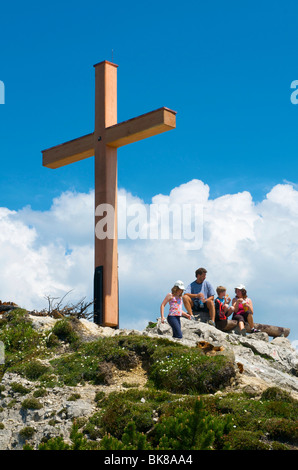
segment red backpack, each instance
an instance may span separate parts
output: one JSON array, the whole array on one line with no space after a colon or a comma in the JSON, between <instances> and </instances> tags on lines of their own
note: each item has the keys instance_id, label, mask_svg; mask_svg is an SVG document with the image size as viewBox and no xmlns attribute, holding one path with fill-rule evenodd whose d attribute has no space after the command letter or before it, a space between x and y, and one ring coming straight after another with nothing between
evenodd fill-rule
<instances>
[{"instance_id":1,"label":"red backpack","mask_svg":"<svg viewBox=\"0 0 298 470\"><path fill-rule=\"evenodd\" d=\"M216 319L217 320L223 320L227 319L227 318L223 309L224 305L220 300L216 299L215 301Z\"/></svg>"}]
</instances>

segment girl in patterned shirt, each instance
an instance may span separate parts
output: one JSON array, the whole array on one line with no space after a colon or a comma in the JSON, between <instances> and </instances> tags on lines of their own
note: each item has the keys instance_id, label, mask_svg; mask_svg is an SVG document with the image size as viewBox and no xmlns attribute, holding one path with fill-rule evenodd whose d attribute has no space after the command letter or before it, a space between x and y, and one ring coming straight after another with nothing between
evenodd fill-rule
<instances>
[{"instance_id":1,"label":"girl in patterned shirt","mask_svg":"<svg viewBox=\"0 0 298 470\"><path fill-rule=\"evenodd\" d=\"M182 296L183 292L185 289L184 285L182 281L176 281L176 282L171 290L171 293L167 294L167 295L161 305L160 309L161 315L161 320L164 324L164 307L168 302L170 307L168 315L167 320L172 329L174 339L175 338L181 339L183 335L182 336L180 317L183 316L191 320L191 315L190 315L182 310L183 301Z\"/></svg>"}]
</instances>

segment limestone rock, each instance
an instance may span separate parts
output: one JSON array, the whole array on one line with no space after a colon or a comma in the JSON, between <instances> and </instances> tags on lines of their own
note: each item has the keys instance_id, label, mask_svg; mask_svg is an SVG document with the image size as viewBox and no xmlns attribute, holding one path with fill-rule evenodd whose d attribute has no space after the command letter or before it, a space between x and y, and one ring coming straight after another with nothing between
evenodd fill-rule
<instances>
[{"instance_id":1,"label":"limestone rock","mask_svg":"<svg viewBox=\"0 0 298 470\"><path fill-rule=\"evenodd\" d=\"M92 405L92 404L80 399L79 400L68 402L66 405L66 413L68 418L70 419L91 415L95 410L95 406Z\"/></svg>"},{"instance_id":2,"label":"limestone rock","mask_svg":"<svg viewBox=\"0 0 298 470\"><path fill-rule=\"evenodd\" d=\"M47 331L53 328L57 320L52 317L48 316L41 316L29 315L29 319L33 322L32 323L33 328L39 331Z\"/></svg>"}]
</instances>

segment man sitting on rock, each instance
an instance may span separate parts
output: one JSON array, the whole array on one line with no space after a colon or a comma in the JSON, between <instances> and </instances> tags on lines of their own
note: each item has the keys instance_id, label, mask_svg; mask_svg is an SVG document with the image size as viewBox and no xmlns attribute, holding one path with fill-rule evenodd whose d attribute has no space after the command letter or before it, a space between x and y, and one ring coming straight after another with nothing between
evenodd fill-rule
<instances>
[{"instance_id":1,"label":"man sitting on rock","mask_svg":"<svg viewBox=\"0 0 298 470\"><path fill-rule=\"evenodd\" d=\"M189 284L185 290L183 298L184 305L187 311L190 315L194 315L195 318L200 316L200 312L205 312L209 313L210 320L207 322L215 327L215 308L214 301L215 291L210 283L206 280L206 276L207 270L204 268L200 268L195 271L196 280Z\"/></svg>"}]
</instances>

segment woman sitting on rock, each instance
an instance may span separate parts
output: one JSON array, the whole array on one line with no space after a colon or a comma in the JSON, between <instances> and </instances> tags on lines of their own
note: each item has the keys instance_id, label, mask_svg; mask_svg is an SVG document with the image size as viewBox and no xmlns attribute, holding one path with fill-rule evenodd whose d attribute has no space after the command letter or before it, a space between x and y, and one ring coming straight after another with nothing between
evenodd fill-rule
<instances>
[{"instance_id":1,"label":"woman sitting on rock","mask_svg":"<svg viewBox=\"0 0 298 470\"><path fill-rule=\"evenodd\" d=\"M234 308L234 313L232 319L237 321L240 329L240 334L244 336L246 335L245 323L247 322L251 329L251 333L260 331L254 328L253 315L253 305L251 299L247 297L247 292L244 285L240 284L235 288L235 292L236 296L232 301L232 305Z\"/></svg>"}]
</instances>

